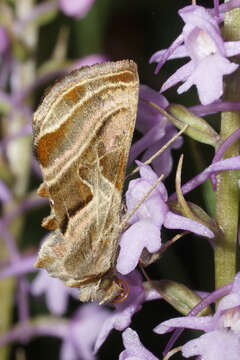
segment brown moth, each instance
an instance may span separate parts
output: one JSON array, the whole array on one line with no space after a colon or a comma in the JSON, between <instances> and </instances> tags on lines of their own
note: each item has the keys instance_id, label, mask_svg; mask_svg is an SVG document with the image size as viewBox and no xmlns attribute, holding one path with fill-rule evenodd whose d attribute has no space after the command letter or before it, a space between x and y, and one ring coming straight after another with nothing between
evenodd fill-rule
<instances>
[{"instance_id":1,"label":"brown moth","mask_svg":"<svg viewBox=\"0 0 240 360\"><path fill-rule=\"evenodd\" d=\"M47 269L50 275L60 279L69 287L80 287L80 300L104 302L113 300L123 290L115 274L115 268L118 251L118 243L121 230L120 215L122 189L126 165L135 123L138 98L139 82L136 64L131 59L115 62L106 62L74 71L59 81L48 91L33 117L33 145L41 167L44 181L38 191L38 195L49 198L51 209L51 215L43 219L42 226L52 231L42 245L35 266Z\"/></svg>"}]
</instances>

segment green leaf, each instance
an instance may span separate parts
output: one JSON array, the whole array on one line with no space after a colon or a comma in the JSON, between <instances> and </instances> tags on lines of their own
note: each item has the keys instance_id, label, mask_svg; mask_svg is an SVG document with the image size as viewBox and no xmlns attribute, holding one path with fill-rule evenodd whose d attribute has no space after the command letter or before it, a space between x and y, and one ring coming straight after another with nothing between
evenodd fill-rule
<instances>
[{"instance_id":1,"label":"green leaf","mask_svg":"<svg viewBox=\"0 0 240 360\"><path fill-rule=\"evenodd\" d=\"M160 280L158 281L144 282L144 287L147 291L153 288L158 291L163 298L178 311L182 314L186 315L202 300L201 297L184 285L170 280ZM198 316L203 316L211 314L211 310L209 306L208 306L199 313Z\"/></svg>"},{"instance_id":2,"label":"green leaf","mask_svg":"<svg viewBox=\"0 0 240 360\"><path fill-rule=\"evenodd\" d=\"M219 139L219 135L205 120L197 116L188 110L188 109L181 105L176 104L172 104L168 107L168 111L171 116L168 120L172 121L177 128L182 129L184 125L188 124L189 125L185 132L188 136L202 143L211 145L215 147Z\"/></svg>"}]
</instances>

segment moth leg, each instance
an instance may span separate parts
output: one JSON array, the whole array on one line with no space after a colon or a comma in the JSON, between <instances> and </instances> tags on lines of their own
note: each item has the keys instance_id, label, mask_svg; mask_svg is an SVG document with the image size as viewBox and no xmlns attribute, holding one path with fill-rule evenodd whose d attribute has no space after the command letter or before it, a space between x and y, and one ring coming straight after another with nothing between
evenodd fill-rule
<instances>
[{"instance_id":1,"label":"moth leg","mask_svg":"<svg viewBox=\"0 0 240 360\"><path fill-rule=\"evenodd\" d=\"M51 208L51 212L49 216L44 218L43 218L41 226L49 230L55 230L58 228L58 224L56 219L54 210L55 209ZM37 193L40 197L44 197L49 198L50 205L53 206L52 202L53 202L51 198L50 197L49 189L47 183L45 182L43 182L39 187L37 191Z\"/></svg>"},{"instance_id":2,"label":"moth leg","mask_svg":"<svg viewBox=\"0 0 240 360\"><path fill-rule=\"evenodd\" d=\"M45 197L49 198L50 195L49 192L48 186L46 182L42 182L44 183L41 183L37 191L37 194L41 197Z\"/></svg>"},{"instance_id":3,"label":"moth leg","mask_svg":"<svg viewBox=\"0 0 240 360\"><path fill-rule=\"evenodd\" d=\"M51 209L51 211L50 215L44 218L43 218L41 226L44 228L48 229L49 230L56 230L58 228L58 224L56 219L55 214L53 209Z\"/></svg>"},{"instance_id":4,"label":"moth leg","mask_svg":"<svg viewBox=\"0 0 240 360\"><path fill-rule=\"evenodd\" d=\"M33 265L38 268L43 268L47 270L50 276L57 277L64 281L69 277L65 270L63 266L63 259L67 251L66 242L65 244L64 237L58 229L53 232L51 232L42 245L39 252L37 262Z\"/></svg>"}]
</instances>

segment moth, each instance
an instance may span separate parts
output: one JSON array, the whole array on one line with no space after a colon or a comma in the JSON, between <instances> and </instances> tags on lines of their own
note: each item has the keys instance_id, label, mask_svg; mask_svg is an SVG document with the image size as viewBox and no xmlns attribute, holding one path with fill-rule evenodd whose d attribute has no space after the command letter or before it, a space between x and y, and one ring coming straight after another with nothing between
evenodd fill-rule
<instances>
[{"instance_id":1,"label":"moth","mask_svg":"<svg viewBox=\"0 0 240 360\"><path fill-rule=\"evenodd\" d=\"M43 219L42 226L52 231L44 242L39 252L36 267L45 268L51 276L61 279L67 286L80 288L80 301L110 302L121 293L122 288L115 274L115 267L118 254L118 245L121 228L120 214L121 210L122 190L128 156L134 129L138 102L139 81L136 64L131 59L114 62L107 62L81 68L71 73L53 85L34 114L33 119L33 147L40 164L43 177L43 181L38 190L38 194L49 199L51 214Z\"/></svg>"}]
</instances>

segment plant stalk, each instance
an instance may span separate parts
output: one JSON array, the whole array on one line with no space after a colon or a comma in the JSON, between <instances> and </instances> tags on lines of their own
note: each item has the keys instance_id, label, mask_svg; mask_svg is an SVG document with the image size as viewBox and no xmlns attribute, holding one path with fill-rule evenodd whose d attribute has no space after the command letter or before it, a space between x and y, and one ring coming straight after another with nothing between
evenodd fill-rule
<instances>
[{"instance_id":1,"label":"plant stalk","mask_svg":"<svg viewBox=\"0 0 240 360\"><path fill-rule=\"evenodd\" d=\"M224 238L217 238L215 252L215 280L216 288L226 285L233 280L237 270L237 252L238 230L239 204L239 194L238 181L240 176L239 171L226 171L221 173L217 177L216 206L216 219L218 224L224 233ZM229 41L240 40L240 9L236 9L229 12L225 15L224 26L224 38ZM221 141L223 141L236 130L240 128L240 112L234 111L222 113L221 120L221 129L220 133ZM225 84L225 92L224 99L235 101L239 101L240 87L240 69L227 77ZM224 158L228 158L239 155L240 145L238 140L224 153ZM238 62L236 58L233 62Z\"/></svg>"}]
</instances>

